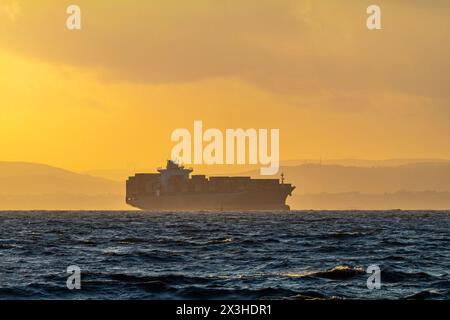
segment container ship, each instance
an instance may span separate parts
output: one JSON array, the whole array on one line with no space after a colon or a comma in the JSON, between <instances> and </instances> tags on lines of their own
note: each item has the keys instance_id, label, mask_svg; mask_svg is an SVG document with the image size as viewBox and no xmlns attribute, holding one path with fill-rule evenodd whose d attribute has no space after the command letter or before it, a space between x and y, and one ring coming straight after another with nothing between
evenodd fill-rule
<instances>
[{"instance_id":1,"label":"container ship","mask_svg":"<svg viewBox=\"0 0 450 320\"><path fill-rule=\"evenodd\" d=\"M227 177L223 176L210 177L208 178L204 175L191 175L192 170L169 160L165 168L157 169L158 173L138 173L126 180L126 203L134 207L144 210L181 211L209 211L226 210L231 211L276 210L291 210L285 202L288 197L296 187L284 182L283 174L280 179L254 179L244 176Z\"/></svg>"}]
</instances>

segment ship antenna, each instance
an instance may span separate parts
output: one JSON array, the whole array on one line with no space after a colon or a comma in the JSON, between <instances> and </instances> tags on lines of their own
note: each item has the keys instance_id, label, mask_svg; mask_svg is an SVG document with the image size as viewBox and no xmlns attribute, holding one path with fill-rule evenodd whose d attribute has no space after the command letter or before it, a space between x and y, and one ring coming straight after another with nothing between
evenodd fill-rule
<instances>
[{"instance_id":1,"label":"ship antenna","mask_svg":"<svg viewBox=\"0 0 450 320\"><path fill-rule=\"evenodd\" d=\"M285 179L284 174L285 173L281 173L281 184L284 184Z\"/></svg>"}]
</instances>

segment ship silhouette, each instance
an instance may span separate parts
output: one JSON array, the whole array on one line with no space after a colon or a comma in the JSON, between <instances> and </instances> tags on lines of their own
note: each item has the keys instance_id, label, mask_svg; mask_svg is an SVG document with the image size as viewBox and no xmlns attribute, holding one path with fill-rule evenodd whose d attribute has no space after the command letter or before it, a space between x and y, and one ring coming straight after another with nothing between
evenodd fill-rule
<instances>
[{"instance_id":1,"label":"ship silhouette","mask_svg":"<svg viewBox=\"0 0 450 320\"><path fill-rule=\"evenodd\" d=\"M194 171L190 168L186 168L168 159L166 168L157 168L158 173L137 173L126 181L126 203L134 207L144 210L168 210L172 211L213 210L247 211L256 210L291 210L285 202L288 197L296 187L284 182L284 176L279 179L254 179L244 176L227 177L217 176L208 178L204 175L189 175Z\"/></svg>"}]
</instances>

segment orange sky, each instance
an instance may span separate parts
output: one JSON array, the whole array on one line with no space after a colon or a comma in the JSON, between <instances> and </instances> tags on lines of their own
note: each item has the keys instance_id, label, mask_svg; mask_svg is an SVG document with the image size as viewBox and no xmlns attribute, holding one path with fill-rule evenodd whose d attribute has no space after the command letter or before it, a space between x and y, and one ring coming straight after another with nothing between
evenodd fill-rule
<instances>
[{"instance_id":1,"label":"orange sky","mask_svg":"<svg viewBox=\"0 0 450 320\"><path fill-rule=\"evenodd\" d=\"M287 0L242 0L230 1L184 0L122 1L0 0L0 160L39 162L74 170L150 167L161 164L171 153L170 133L178 127L191 128L194 120L203 120L204 127L233 128L280 128L281 159L320 158L450 158L450 2L417 0L376 1L346 0L309 1ZM74 2L82 9L82 31L68 31L65 27L66 7ZM366 29L367 6L376 2L381 6L383 31L370 31Z\"/></svg>"}]
</instances>

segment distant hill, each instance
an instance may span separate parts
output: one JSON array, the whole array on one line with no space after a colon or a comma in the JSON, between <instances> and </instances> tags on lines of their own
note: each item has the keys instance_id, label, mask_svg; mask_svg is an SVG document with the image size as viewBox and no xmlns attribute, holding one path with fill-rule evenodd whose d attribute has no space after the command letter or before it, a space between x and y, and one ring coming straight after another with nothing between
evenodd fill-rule
<instances>
[{"instance_id":1,"label":"distant hill","mask_svg":"<svg viewBox=\"0 0 450 320\"><path fill-rule=\"evenodd\" d=\"M389 193L401 191L450 191L450 163L417 163L399 166L383 167L362 167L331 165L307 164L296 166L292 166L282 167L279 171L284 173L287 181L294 183L297 187L297 191L304 194L317 193L344 193L349 192L372 193ZM256 177L261 177L258 171L251 171L246 174Z\"/></svg>"},{"instance_id":2,"label":"distant hill","mask_svg":"<svg viewBox=\"0 0 450 320\"><path fill-rule=\"evenodd\" d=\"M306 210L310 209L319 210L389 210L393 209L412 210L450 210L450 192L421 191L423 192L406 192L384 193L375 193L371 194L365 193L326 193L310 194L294 193L293 196L288 198L288 204L295 209L302 209Z\"/></svg>"},{"instance_id":3,"label":"distant hill","mask_svg":"<svg viewBox=\"0 0 450 320\"><path fill-rule=\"evenodd\" d=\"M431 162L413 163L396 166L365 167L334 165L305 164L297 166L290 166L282 167L280 171L284 173L287 182L292 183L297 187L293 195L288 201L292 208L313 209L434 209L450 209L450 162ZM258 171L253 171L246 174L256 177L261 178Z\"/></svg>"},{"instance_id":4,"label":"distant hill","mask_svg":"<svg viewBox=\"0 0 450 320\"><path fill-rule=\"evenodd\" d=\"M398 159L376 160L344 159L325 160L315 159L301 159L297 160L288 160L280 162L282 167L291 167L305 165L335 165L349 167L395 167L404 165L427 164L450 164L450 160L440 159ZM256 165L187 165L194 168L194 172L210 175L239 175L243 172L258 171L261 165ZM137 172L156 172L156 168L158 165L150 165L146 168L122 169L103 169L91 170L83 172L85 174L98 177L102 177L108 179L123 182L130 176ZM166 163L162 162L158 166L162 166Z\"/></svg>"},{"instance_id":5,"label":"distant hill","mask_svg":"<svg viewBox=\"0 0 450 320\"><path fill-rule=\"evenodd\" d=\"M409 163L397 166L357 166L306 164L281 167L280 173L284 172L287 181L298 187L288 201L293 209L437 209L450 209L450 162L425 161L421 163ZM115 181L90 175L77 173L41 164L10 162L0 162L0 210L115 210L134 209L124 204L125 189L123 173L111 171L120 181ZM253 170L240 175L259 177L259 170Z\"/></svg>"},{"instance_id":6,"label":"distant hill","mask_svg":"<svg viewBox=\"0 0 450 320\"><path fill-rule=\"evenodd\" d=\"M117 209L129 208L124 205L124 183L77 173L41 164L14 162L0 162L0 210L17 209Z\"/></svg>"},{"instance_id":7,"label":"distant hill","mask_svg":"<svg viewBox=\"0 0 450 320\"><path fill-rule=\"evenodd\" d=\"M376 160L354 159L309 159L291 160L283 161L282 164L284 166L296 166L306 164L336 165L344 166L361 167L394 167L398 166L414 164L436 163L445 163L450 164L450 160L444 159L429 159L425 158L423 159L394 159Z\"/></svg>"}]
</instances>

